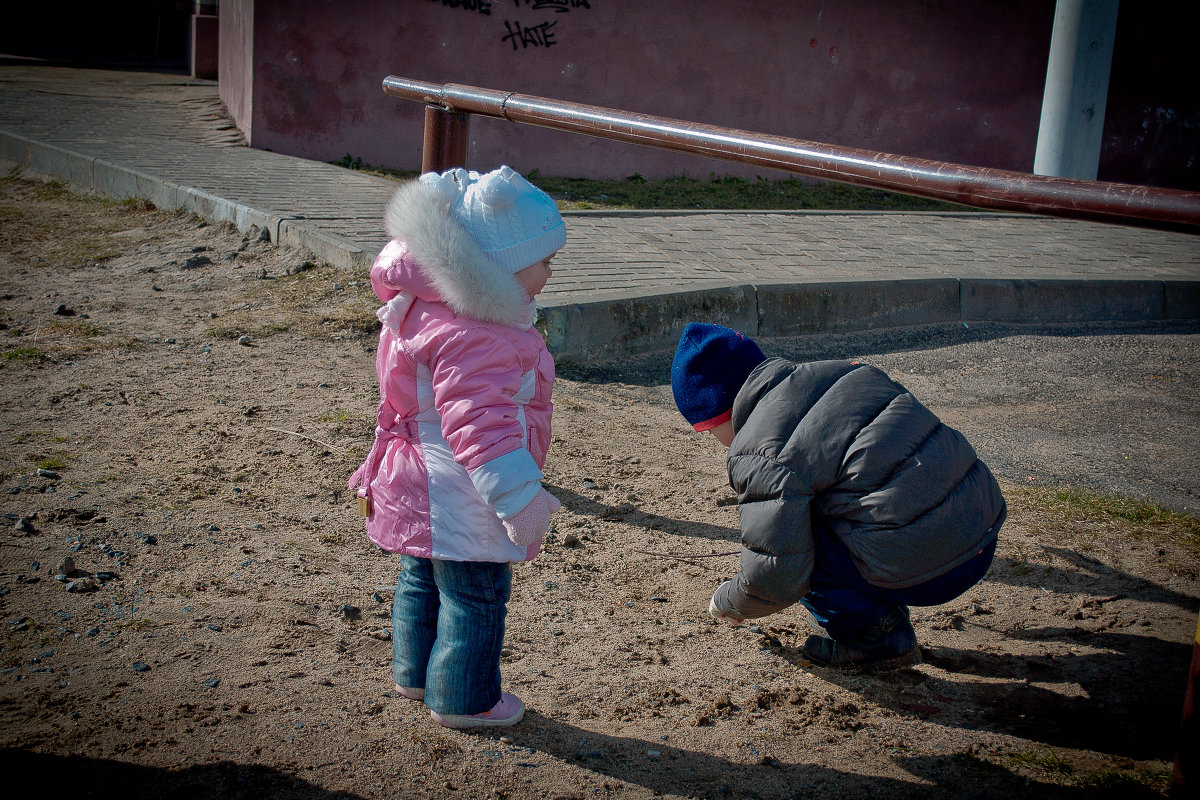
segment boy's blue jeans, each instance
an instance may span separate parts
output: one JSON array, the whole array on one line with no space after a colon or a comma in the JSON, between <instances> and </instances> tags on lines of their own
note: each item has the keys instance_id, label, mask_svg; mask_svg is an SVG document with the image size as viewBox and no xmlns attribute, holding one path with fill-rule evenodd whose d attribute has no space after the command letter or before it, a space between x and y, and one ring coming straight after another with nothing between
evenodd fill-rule
<instances>
[{"instance_id":1,"label":"boy's blue jeans","mask_svg":"<svg viewBox=\"0 0 1200 800\"><path fill-rule=\"evenodd\" d=\"M813 572L809 591L800 601L834 640L852 640L859 633L893 612L902 611L907 617L907 606L929 606L942 604L958 597L981 579L990 567L996 549L996 538L967 562L925 583L900 589L887 589L871 585L863 579L845 546L836 535L815 526L813 532L816 544Z\"/></svg>"},{"instance_id":2,"label":"boy's blue jeans","mask_svg":"<svg viewBox=\"0 0 1200 800\"><path fill-rule=\"evenodd\" d=\"M511 568L507 562L459 562L403 556L393 608L393 678L399 686L425 689L425 705L441 714L476 714L490 710L501 698L500 660L511 581Z\"/></svg>"}]
</instances>

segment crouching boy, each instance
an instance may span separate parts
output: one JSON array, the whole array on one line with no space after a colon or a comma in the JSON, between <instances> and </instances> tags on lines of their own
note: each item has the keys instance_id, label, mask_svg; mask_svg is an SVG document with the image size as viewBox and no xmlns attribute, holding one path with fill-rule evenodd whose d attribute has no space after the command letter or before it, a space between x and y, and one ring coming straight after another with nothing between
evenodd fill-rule
<instances>
[{"instance_id":1,"label":"crouching boy","mask_svg":"<svg viewBox=\"0 0 1200 800\"><path fill-rule=\"evenodd\" d=\"M992 560L1007 507L995 479L961 433L945 425L901 386L877 368L844 360L796 364L780 358L766 358L754 341L724 326L692 323L683 332L672 365L672 388L677 407L696 431L710 431L728 450L727 466L730 485L737 492L742 536L739 574L716 589L708 613L736 621L767 616L800 601L826 635L808 637L802 651L812 662L848 671L878 671L920 662L920 652L907 607L939 605L957 597L983 578Z\"/></svg>"}]
</instances>

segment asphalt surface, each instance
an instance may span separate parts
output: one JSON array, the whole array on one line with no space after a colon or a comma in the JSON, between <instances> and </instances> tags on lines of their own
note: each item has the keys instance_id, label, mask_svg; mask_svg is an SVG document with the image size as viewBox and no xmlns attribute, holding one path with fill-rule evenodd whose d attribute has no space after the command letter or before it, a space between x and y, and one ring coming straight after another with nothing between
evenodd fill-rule
<instances>
[{"instance_id":1,"label":"asphalt surface","mask_svg":"<svg viewBox=\"0 0 1200 800\"><path fill-rule=\"evenodd\" d=\"M798 360L859 359L884 369L949 424L963 432L996 475L1020 484L1079 488L1125 496L1200 516L1200 322L1186 322L1043 324L1010 325L991 323L914 326L899 330L758 338L765 354ZM561 369L561 376L626 387L658 404L673 404L669 387L670 353L656 353Z\"/></svg>"},{"instance_id":2,"label":"asphalt surface","mask_svg":"<svg viewBox=\"0 0 1200 800\"><path fill-rule=\"evenodd\" d=\"M1021 483L1073 486L1129 496L1193 514L1200 512L1200 323L1155 323L1011 326L989 324L961 330L948 326L932 331L911 331L899 338L857 337L861 358L882 367L952 425L965 433L996 473ZM780 347L783 353L799 360L811 356L812 343L792 341Z\"/></svg>"}]
</instances>

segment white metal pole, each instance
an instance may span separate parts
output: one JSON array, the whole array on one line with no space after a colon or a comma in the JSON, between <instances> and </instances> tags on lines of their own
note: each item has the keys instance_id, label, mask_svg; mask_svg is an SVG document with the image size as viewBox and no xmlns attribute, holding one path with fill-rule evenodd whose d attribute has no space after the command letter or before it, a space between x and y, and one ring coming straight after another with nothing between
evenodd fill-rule
<instances>
[{"instance_id":1,"label":"white metal pole","mask_svg":"<svg viewBox=\"0 0 1200 800\"><path fill-rule=\"evenodd\" d=\"M1033 170L1035 174L1088 180L1096 180L1102 139L1106 101L1118 12L1118 0L1057 0L1041 116Z\"/></svg>"}]
</instances>

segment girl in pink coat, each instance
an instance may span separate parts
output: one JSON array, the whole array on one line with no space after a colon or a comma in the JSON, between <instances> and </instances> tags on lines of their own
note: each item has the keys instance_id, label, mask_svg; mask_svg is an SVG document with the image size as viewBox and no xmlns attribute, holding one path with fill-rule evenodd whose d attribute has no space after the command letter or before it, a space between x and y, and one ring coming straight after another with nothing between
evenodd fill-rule
<instances>
[{"instance_id":1,"label":"girl in pink coat","mask_svg":"<svg viewBox=\"0 0 1200 800\"><path fill-rule=\"evenodd\" d=\"M516 724L525 712L521 700L501 690L499 663L513 562L533 559L559 502L541 486L542 468L550 441L554 363L540 334L532 326L535 298L551 275L550 259L565 243L565 226L553 200L507 166L483 175L461 169L426 174L397 190L384 219L391 238L371 267L372 286L384 305L378 313L383 324L376 361L381 394L374 445L364 464L351 476L350 487L357 487L369 538L384 550L401 554L401 569L393 609L393 678L401 695L425 701L435 722L454 728Z\"/></svg>"}]
</instances>

